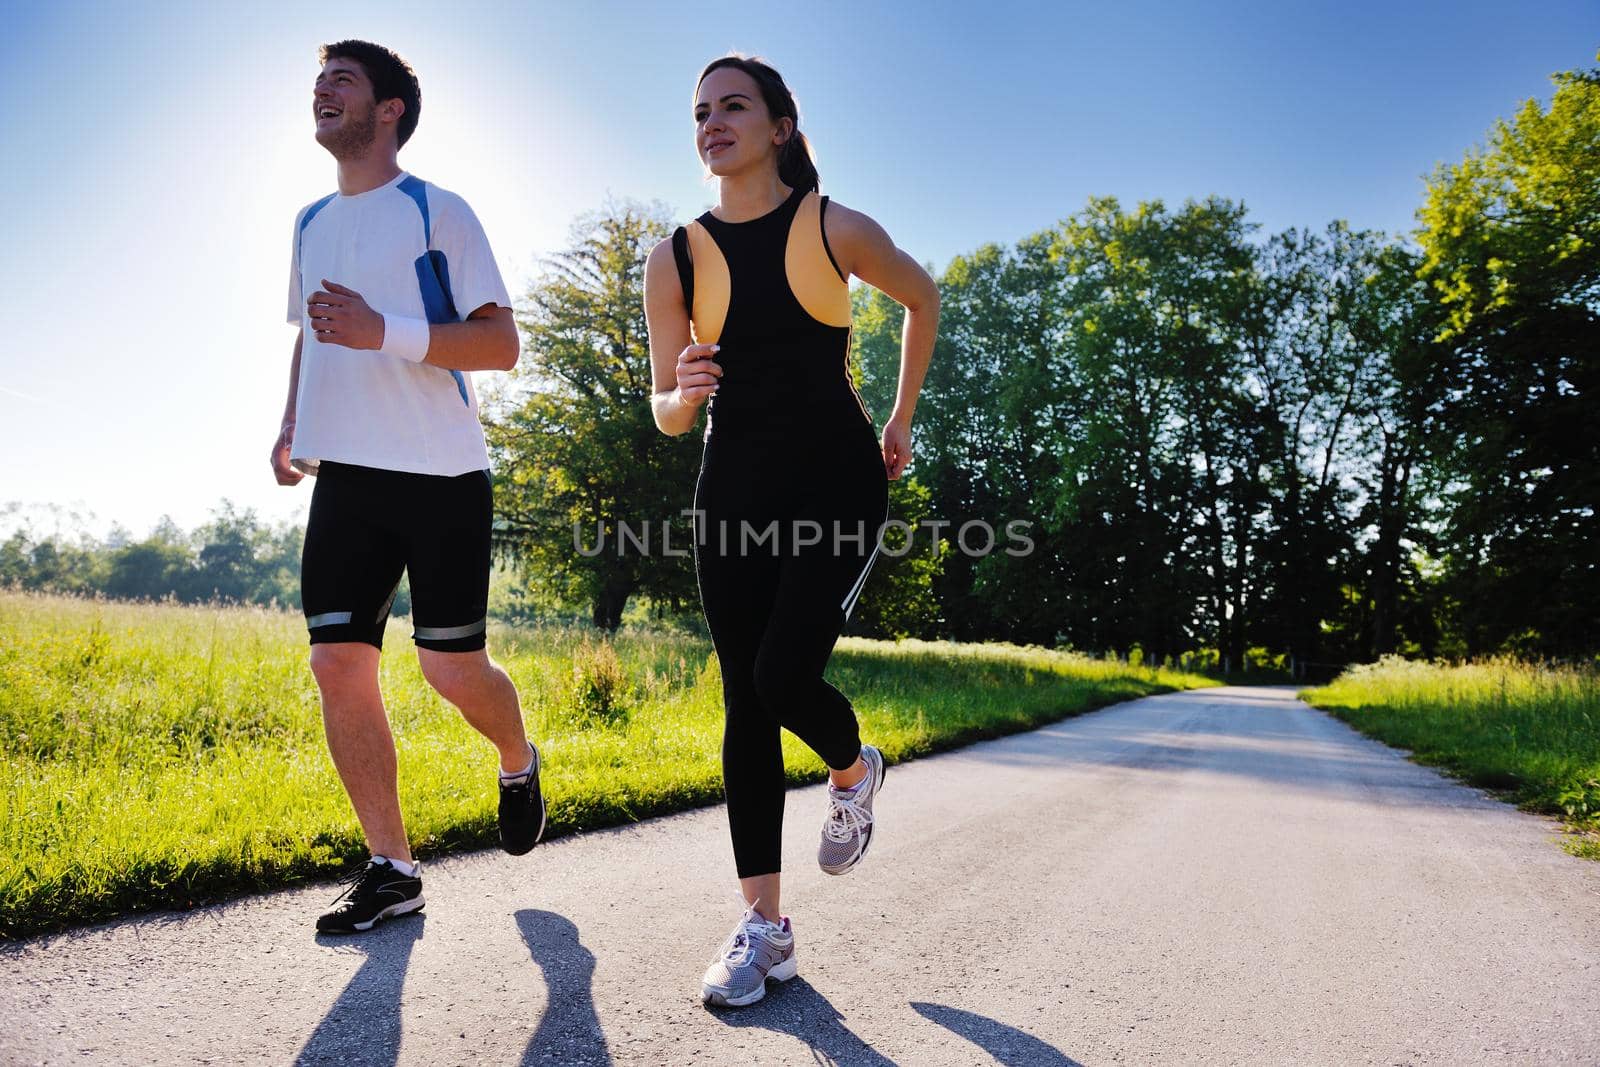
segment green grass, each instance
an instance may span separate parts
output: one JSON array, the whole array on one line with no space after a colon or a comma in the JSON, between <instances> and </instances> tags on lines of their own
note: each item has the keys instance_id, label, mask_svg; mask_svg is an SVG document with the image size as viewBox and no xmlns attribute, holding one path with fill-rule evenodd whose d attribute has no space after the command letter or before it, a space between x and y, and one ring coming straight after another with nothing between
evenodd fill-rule
<instances>
[{"instance_id":1,"label":"green grass","mask_svg":"<svg viewBox=\"0 0 1600 1067\"><path fill-rule=\"evenodd\" d=\"M365 854L353 816L327 756L300 616L264 610L110 603L0 592L0 936L15 937L139 910L187 906L324 875ZM518 684L530 730L542 748L552 836L720 801L721 702L718 666L705 640L679 634L629 631L610 641L580 628L491 628L491 651ZM904 760L1154 692L1215 684L1201 677L1013 646L843 640L828 676L855 700L865 735L892 760ZM420 857L494 844L494 751L425 685L410 647L408 623L396 620L387 636L381 679L396 733L408 832ZM825 770L809 749L785 735L785 757L792 782L819 781Z\"/></svg>"},{"instance_id":2,"label":"green grass","mask_svg":"<svg viewBox=\"0 0 1600 1067\"><path fill-rule=\"evenodd\" d=\"M1563 846L1577 855L1600 860L1600 674L1592 669L1543 667L1502 660L1455 666L1435 665L1388 658L1378 664L1352 669L1330 685L1301 694L1307 701L1334 714L1373 738L1411 751L1415 761L1443 769L1470 783L1491 790L1526 810L1562 817L1572 833Z\"/></svg>"}]
</instances>

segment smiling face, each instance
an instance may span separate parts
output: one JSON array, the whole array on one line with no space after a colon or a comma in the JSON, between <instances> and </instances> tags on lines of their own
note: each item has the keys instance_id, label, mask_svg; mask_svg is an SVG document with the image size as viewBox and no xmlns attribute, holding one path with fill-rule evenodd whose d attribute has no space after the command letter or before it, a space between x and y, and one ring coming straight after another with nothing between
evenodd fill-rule
<instances>
[{"instance_id":1,"label":"smiling face","mask_svg":"<svg viewBox=\"0 0 1600 1067\"><path fill-rule=\"evenodd\" d=\"M706 75L697 88L694 110L697 152L712 175L723 177L763 166L777 167L777 150L793 129L793 121L786 117L774 120L753 77L734 67L721 67Z\"/></svg>"},{"instance_id":2,"label":"smiling face","mask_svg":"<svg viewBox=\"0 0 1600 1067\"><path fill-rule=\"evenodd\" d=\"M325 63L314 84L313 109L316 140L339 160L363 155L373 144L377 137L380 112L394 107L399 101L385 101L381 109L375 98L372 83L359 63L346 57L333 56Z\"/></svg>"}]
</instances>

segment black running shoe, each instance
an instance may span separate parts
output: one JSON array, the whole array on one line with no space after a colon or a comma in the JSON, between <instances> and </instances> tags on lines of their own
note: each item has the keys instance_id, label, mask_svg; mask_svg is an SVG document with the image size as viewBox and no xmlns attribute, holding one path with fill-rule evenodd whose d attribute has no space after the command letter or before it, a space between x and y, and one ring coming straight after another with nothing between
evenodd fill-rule
<instances>
[{"instance_id":1,"label":"black running shoe","mask_svg":"<svg viewBox=\"0 0 1600 1067\"><path fill-rule=\"evenodd\" d=\"M336 907L319 917L316 925L319 933L340 934L367 931L382 920L421 910L424 906L420 876L405 876L385 858L375 857L340 880L349 887L334 902Z\"/></svg>"},{"instance_id":2,"label":"black running shoe","mask_svg":"<svg viewBox=\"0 0 1600 1067\"><path fill-rule=\"evenodd\" d=\"M540 759L537 751L531 744L532 767L527 777L510 782L501 781L498 814L499 837L502 849L511 855L522 855L532 850L541 838L545 828L546 808L540 786Z\"/></svg>"}]
</instances>

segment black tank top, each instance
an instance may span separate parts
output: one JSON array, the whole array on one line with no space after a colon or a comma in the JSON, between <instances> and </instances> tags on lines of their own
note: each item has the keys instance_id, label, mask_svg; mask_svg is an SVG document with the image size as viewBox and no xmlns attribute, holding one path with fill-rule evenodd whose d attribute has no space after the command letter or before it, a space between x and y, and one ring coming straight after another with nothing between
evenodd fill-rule
<instances>
[{"instance_id":1,"label":"black tank top","mask_svg":"<svg viewBox=\"0 0 1600 1067\"><path fill-rule=\"evenodd\" d=\"M823 223L828 198L798 188L778 208L758 218L740 223L723 222L708 212L674 234L674 251L696 342L721 346L715 360L724 368L718 392L709 402L707 437L764 433L825 432L872 422L852 382L849 365L851 309L848 285L828 248Z\"/></svg>"}]
</instances>

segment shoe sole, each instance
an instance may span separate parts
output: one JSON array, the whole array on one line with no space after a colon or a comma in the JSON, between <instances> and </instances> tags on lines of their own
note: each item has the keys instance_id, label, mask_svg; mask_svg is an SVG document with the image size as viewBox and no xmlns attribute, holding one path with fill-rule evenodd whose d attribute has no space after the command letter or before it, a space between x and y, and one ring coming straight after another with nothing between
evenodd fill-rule
<instances>
[{"instance_id":1,"label":"shoe sole","mask_svg":"<svg viewBox=\"0 0 1600 1067\"><path fill-rule=\"evenodd\" d=\"M513 850L501 844L502 850L511 855L518 856L527 854L541 841L547 825L547 805L544 799L541 782L540 793L540 824L533 841L527 848L519 850ZM542 768L542 757L535 747L534 752L534 766L533 775L535 781L539 780L539 775Z\"/></svg>"},{"instance_id":2,"label":"shoe sole","mask_svg":"<svg viewBox=\"0 0 1600 1067\"><path fill-rule=\"evenodd\" d=\"M381 921L420 911L425 907L425 900L420 894L417 898L392 905L377 914L374 918L363 923L355 923L348 927L317 929L320 934L345 934L369 931Z\"/></svg>"},{"instance_id":3,"label":"shoe sole","mask_svg":"<svg viewBox=\"0 0 1600 1067\"><path fill-rule=\"evenodd\" d=\"M796 977L798 969L797 956L792 954L789 958L774 966L768 973L765 980L749 993L741 997L730 997L725 989L708 985L702 985L702 999L707 1004L726 1007L742 1007L758 1002L766 996L766 981L784 982Z\"/></svg>"},{"instance_id":4,"label":"shoe sole","mask_svg":"<svg viewBox=\"0 0 1600 1067\"><path fill-rule=\"evenodd\" d=\"M848 864L833 869L819 863L819 868L825 873L831 876L841 876L850 872L863 860L874 836L873 829L876 825L875 812L873 826L869 827L866 840L860 850ZM874 799L885 783L887 774L887 765L879 751L874 748L873 751L878 752L877 777L871 794Z\"/></svg>"}]
</instances>

